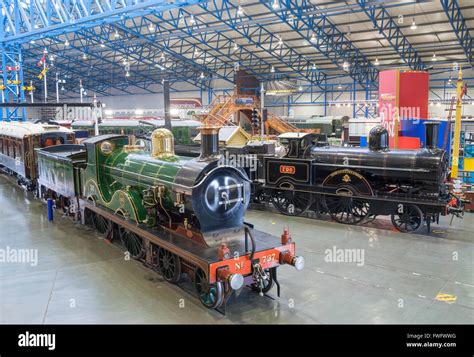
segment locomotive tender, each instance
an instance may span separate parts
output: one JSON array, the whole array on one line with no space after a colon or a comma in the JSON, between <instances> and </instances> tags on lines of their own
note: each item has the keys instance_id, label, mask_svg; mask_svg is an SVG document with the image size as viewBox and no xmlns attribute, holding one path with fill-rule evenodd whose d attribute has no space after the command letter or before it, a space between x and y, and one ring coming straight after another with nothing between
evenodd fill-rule
<instances>
[{"instance_id":1,"label":"locomotive tender","mask_svg":"<svg viewBox=\"0 0 474 357\"><path fill-rule=\"evenodd\" d=\"M250 200L250 182L244 171L235 167L218 165L218 128L206 127L200 129L203 137L200 158L181 157L174 154L173 134L166 129L154 129L151 138L151 152L145 151L143 146L128 145L128 137L121 135L102 135L85 140L82 145L66 145L37 151L40 172L39 189L41 196L46 197L50 195L84 212L83 216L101 233L112 239L119 239L132 258L140 260L150 267L160 272L167 281L177 283L184 272L193 281L200 301L208 308L218 308L224 306L234 290L238 290L245 285L262 294L268 292L275 283L279 290L276 271L280 265L289 264L300 270L304 265L304 259L295 255L295 246L286 230L280 238L255 230L244 222L244 215Z\"/></svg>"},{"instance_id":2,"label":"locomotive tender","mask_svg":"<svg viewBox=\"0 0 474 357\"><path fill-rule=\"evenodd\" d=\"M370 131L369 148L347 148L321 147L312 133L290 133L279 135L280 142L286 146L286 152L281 158L274 155L259 155L259 169L253 178L253 197L256 202L269 201L282 213L288 215L300 215L307 211L313 211L317 213L328 213L335 221L346 224L357 224L380 215L391 215L392 224L401 232L414 232L420 229L426 221L429 232L431 223L439 221L439 215L462 214L462 201L448 192L447 183L448 164L446 152L436 146L437 130L436 123L427 123L427 147L417 150L390 150L388 146L388 132L381 126L376 126Z\"/></svg>"}]
</instances>

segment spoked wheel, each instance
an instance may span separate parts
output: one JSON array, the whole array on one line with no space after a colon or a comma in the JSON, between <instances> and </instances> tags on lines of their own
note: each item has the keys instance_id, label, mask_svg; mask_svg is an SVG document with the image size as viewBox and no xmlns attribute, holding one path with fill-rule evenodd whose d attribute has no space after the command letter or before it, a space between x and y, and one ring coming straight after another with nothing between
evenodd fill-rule
<instances>
[{"instance_id":1,"label":"spoked wheel","mask_svg":"<svg viewBox=\"0 0 474 357\"><path fill-rule=\"evenodd\" d=\"M140 259L145 255L145 250L143 244L143 240L135 233L120 226L118 226L118 231L120 239L123 245L133 259Z\"/></svg>"},{"instance_id":2,"label":"spoked wheel","mask_svg":"<svg viewBox=\"0 0 474 357\"><path fill-rule=\"evenodd\" d=\"M181 273L181 265L180 260L178 256L163 248L159 248L158 255L158 267L165 280L169 282L175 283L179 281Z\"/></svg>"},{"instance_id":3,"label":"spoked wheel","mask_svg":"<svg viewBox=\"0 0 474 357\"><path fill-rule=\"evenodd\" d=\"M269 292L273 287L274 285L274 281L272 275L272 273L271 275L267 269L266 271L268 274L269 278L268 280L264 280L263 285L263 287L258 286L258 284L254 283L250 285L251 289L259 293L265 294Z\"/></svg>"},{"instance_id":4,"label":"spoked wheel","mask_svg":"<svg viewBox=\"0 0 474 357\"><path fill-rule=\"evenodd\" d=\"M395 213L392 213L391 216L392 223L397 230L404 233L413 233L419 230L423 225L423 213L421 209L417 205L411 204L399 204Z\"/></svg>"},{"instance_id":5,"label":"spoked wheel","mask_svg":"<svg viewBox=\"0 0 474 357\"><path fill-rule=\"evenodd\" d=\"M197 293L200 300L202 304L208 308L217 308L222 304L223 300L224 291L222 282L218 282L210 284L204 271L198 268L195 274L195 284Z\"/></svg>"},{"instance_id":6,"label":"spoked wheel","mask_svg":"<svg viewBox=\"0 0 474 357\"><path fill-rule=\"evenodd\" d=\"M285 215L293 216L297 216L301 215L311 206L312 202L312 195L308 193L295 191L291 190L283 190L279 191L272 191L271 201L275 207L280 212Z\"/></svg>"},{"instance_id":7,"label":"spoked wheel","mask_svg":"<svg viewBox=\"0 0 474 357\"><path fill-rule=\"evenodd\" d=\"M264 191L260 190L262 191L258 191L252 196L253 203L260 204L264 203L267 201L267 197Z\"/></svg>"},{"instance_id":8,"label":"spoked wheel","mask_svg":"<svg viewBox=\"0 0 474 357\"><path fill-rule=\"evenodd\" d=\"M108 233L112 227L112 222L108 220L102 216L96 213L91 211L90 216L90 217L92 224L97 231L102 235L104 235L108 234Z\"/></svg>"},{"instance_id":9,"label":"spoked wheel","mask_svg":"<svg viewBox=\"0 0 474 357\"><path fill-rule=\"evenodd\" d=\"M332 219L340 223L354 225L363 221L369 214L370 205L367 200L349 195L341 196L333 196L325 195L323 198L323 203Z\"/></svg>"}]
</instances>

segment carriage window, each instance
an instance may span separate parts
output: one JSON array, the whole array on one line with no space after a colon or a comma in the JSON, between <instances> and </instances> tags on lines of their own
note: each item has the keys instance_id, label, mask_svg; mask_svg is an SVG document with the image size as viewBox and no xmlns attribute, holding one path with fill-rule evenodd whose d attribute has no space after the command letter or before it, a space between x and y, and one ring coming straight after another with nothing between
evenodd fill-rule
<instances>
[{"instance_id":1,"label":"carriage window","mask_svg":"<svg viewBox=\"0 0 474 357\"><path fill-rule=\"evenodd\" d=\"M64 139L60 137L47 137L44 141L44 147L54 146L56 145L60 145L64 143Z\"/></svg>"}]
</instances>

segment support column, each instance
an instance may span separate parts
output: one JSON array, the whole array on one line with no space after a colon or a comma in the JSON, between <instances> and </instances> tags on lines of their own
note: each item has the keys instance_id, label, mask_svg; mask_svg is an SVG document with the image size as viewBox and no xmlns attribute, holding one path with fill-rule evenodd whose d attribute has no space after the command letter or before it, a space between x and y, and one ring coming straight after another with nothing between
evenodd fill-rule
<instances>
[{"instance_id":1,"label":"support column","mask_svg":"<svg viewBox=\"0 0 474 357\"><path fill-rule=\"evenodd\" d=\"M2 103L19 103L25 101L24 91L23 74L22 52L20 45L2 45L1 49L2 53L2 67L3 77L0 86L2 94ZM2 120L11 121L24 121L26 117L26 108L10 108L8 107L0 112Z\"/></svg>"},{"instance_id":2,"label":"support column","mask_svg":"<svg viewBox=\"0 0 474 357\"><path fill-rule=\"evenodd\" d=\"M165 128L169 130L173 129L172 128L171 124L170 105L170 87L169 80L164 80L163 83L164 106L165 124Z\"/></svg>"}]
</instances>

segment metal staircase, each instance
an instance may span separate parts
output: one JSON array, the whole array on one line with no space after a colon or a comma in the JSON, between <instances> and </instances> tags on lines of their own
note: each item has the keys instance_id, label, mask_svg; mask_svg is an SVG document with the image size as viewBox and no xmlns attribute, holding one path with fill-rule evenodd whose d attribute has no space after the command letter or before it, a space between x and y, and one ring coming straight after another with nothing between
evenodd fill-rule
<instances>
[{"instance_id":1,"label":"metal staircase","mask_svg":"<svg viewBox=\"0 0 474 357\"><path fill-rule=\"evenodd\" d=\"M255 107L259 108L259 100L256 96L234 95L229 96L216 96L209 106L210 110L207 114L196 114L195 118L207 125L228 126L236 126L239 124L232 120L233 114L242 111L250 120L251 110ZM273 114L269 113L265 124L265 128L267 133L271 132L277 134L288 132L295 132L306 131L297 128L293 125ZM248 102L244 100L248 98Z\"/></svg>"}]
</instances>

